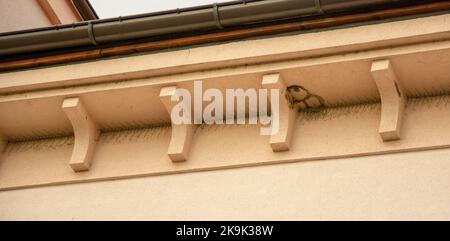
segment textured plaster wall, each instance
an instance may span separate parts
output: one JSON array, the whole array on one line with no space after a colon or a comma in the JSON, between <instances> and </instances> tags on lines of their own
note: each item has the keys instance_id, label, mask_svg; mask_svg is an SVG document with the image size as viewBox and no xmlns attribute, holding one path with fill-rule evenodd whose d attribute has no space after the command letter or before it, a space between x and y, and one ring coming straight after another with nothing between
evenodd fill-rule
<instances>
[{"instance_id":1,"label":"textured plaster wall","mask_svg":"<svg viewBox=\"0 0 450 241\"><path fill-rule=\"evenodd\" d=\"M81 220L101 219L158 220L176 219L187 220L209 219L254 220L264 219L277 220L312 220L335 219L340 220L367 219L371 220L386 219L417 219L422 220L437 219L450 220L450 149L439 150L322 161L316 161L257 167L132 179L21 190L0 192L0 219L48 219Z\"/></svg>"}]
</instances>

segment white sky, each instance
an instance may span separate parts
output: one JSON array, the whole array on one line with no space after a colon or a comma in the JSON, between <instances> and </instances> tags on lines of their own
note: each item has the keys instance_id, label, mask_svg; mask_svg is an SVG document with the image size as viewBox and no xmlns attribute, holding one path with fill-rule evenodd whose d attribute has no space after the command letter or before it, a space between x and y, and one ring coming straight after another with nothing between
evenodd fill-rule
<instances>
[{"instance_id":1,"label":"white sky","mask_svg":"<svg viewBox=\"0 0 450 241\"><path fill-rule=\"evenodd\" d=\"M216 2L226 2L231 0L90 0L90 1L100 18L106 18L122 16L152 12L194 6L209 4Z\"/></svg>"}]
</instances>

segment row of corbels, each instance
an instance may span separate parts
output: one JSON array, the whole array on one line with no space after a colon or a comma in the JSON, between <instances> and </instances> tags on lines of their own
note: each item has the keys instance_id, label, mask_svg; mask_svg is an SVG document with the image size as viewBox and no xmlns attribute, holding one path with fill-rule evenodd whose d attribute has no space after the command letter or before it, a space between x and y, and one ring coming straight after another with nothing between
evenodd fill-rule
<instances>
[{"instance_id":1,"label":"row of corbels","mask_svg":"<svg viewBox=\"0 0 450 241\"><path fill-rule=\"evenodd\" d=\"M406 96L401 84L397 78L391 63L389 60L379 60L372 63L371 73L380 93L382 107L379 133L383 141L392 141L400 139L400 134L403 114L407 100ZM75 138L74 146L69 165L76 172L88 171L91 163L97 141L100 134L100 130L95 122L91 117L80 97L67 98L63 101L62 108L72 125ZM280 89L279 102L280 103L279 112L280 117L279 124L279 131L270 137L270 146L274 152L282 152L289 151L291 147L291 141L295 126L295 120L298 114L298 108L293 108L288 99L284 97L287 87L280 73L264 75L262 79L262 88L269 90ZM182 162L188 160L190 147L194 133L195 124L182 124L180 125L172 124L172 132L171 139L168 150L168 156L174 162ZM161 88L160 94L160 98L166 109L170 113L175 104L171 100L177 88L175 85ZM0 152L7 146L7 138L0 134Z\"/></svg>"}]
</instances>

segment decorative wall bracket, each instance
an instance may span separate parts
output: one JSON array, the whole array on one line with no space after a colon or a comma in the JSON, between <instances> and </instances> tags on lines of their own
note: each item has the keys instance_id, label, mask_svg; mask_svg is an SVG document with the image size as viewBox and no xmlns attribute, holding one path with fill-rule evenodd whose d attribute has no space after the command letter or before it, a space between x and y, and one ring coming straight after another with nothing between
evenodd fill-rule
<instances>
[{"instance_id":1,"label":"decorative wall bracket","mask_svg":"<svg viewBox=\"0 0 450 241\"><path fill-rule=\"evenodd\" d=\"M263 88L268 90L269 94L272 89L279 89L280 93L279 98L280 107L279 105L279 131L275 134L270 137L270 143L271 147L274 152L281 152L290 150L291 141L296 119L298 111L296 107L291 105L285 96L287 89L287 87L282 78L281 74L270 74L263 76L262 85ZM272 102L271 97L269 97L270 102Z\"/></svg>"},{"instance_id":2,"label":"decorative wall bracket","mask_svg":"<svg viewBox=\"0 0 450 241\"><path fill-rule=\"evenodd\" d=\"M404 111L407 101L407 96L393 69L392 64L389 60L379 60L372 63L371 73L381 95L381 119L379 131L383 141L390 141L399 140L401 137L401 129Z\"/></svg>"},{"instance_id":3,"label":"decorative wall bracket","mask_svg":"<svg viewBox=\"0 0 450 241\"><path fill-rule=\"evenodd\" d=\"M168 155L170 159L174 162L182 162L187 161L192 138L194 133L194 124L176 124L172 123L172 132L171 139L168 150ZM171 99L175 94L176 88L178 87L174 86L162 88L160 92L160 98L165 107L170 115L175 103Z\"/></svg>"},{"instance_id":4,"label":"decorative wall bracket","mask_svg":"<svg viewBox=\"0 0 450 241\"><path fill-rule=\"evenodd\" d=\"M69 98L64 100L62 107L67 116L71 123L73 128L75 138L74 147L71 158L70 163L71 168L76 172L87 171L90 167L92 156L93 156L97 139L99 136L100 132L96 124L90 116L83 103L80 98Z\"/></svg>"}]
</instances>

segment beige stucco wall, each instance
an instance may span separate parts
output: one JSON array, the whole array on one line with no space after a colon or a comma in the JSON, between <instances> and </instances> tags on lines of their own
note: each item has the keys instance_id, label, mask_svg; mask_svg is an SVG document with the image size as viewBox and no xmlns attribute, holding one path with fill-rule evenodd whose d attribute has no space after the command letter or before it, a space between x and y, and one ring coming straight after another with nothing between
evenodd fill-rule
<instances>
[{"instance_id":1,"label":"beige stucco wall","mask_svg":"<svg viewBox=\"0 0 450 241\"><path fill-rule=\"evenodd\" d=\"M373 220L384 219L416 219L420 220L439 219L450 220L450 149L323 161L302 162L298 163L185 174L61 186L0 192L0 219L55 219L72 220L123 219L168 220L172 219L191 220L213 219L250 220L306 220L336 219L340 220L367 219Z\"/></svg>"},{"instance_id":2,"label":"beige stucco wall","mask_svg":"<svg viewBox=\"0 0 450 241\"><path fill-rule=\"evenodd\" d=\"M30 29L50 26L58 24L69 24L81 21L81 19L75 8L69 0L47 0L42 2L46 8L39 4L39 0L0 0L0 32L5 32Z\"/></svg>"},{"instance_id":3,"label":"beige stucco wall","mask_svg":"<svg viewBox=\"0 0 450 241\"><path fill-rule=\"evenodd\" d=\"M0 0L0 32L5 32L18 30L25 29L29 29L48 26L52 25L50 21L42 9L39 5L36 0Z\"/></svg>"}]
</instances>

